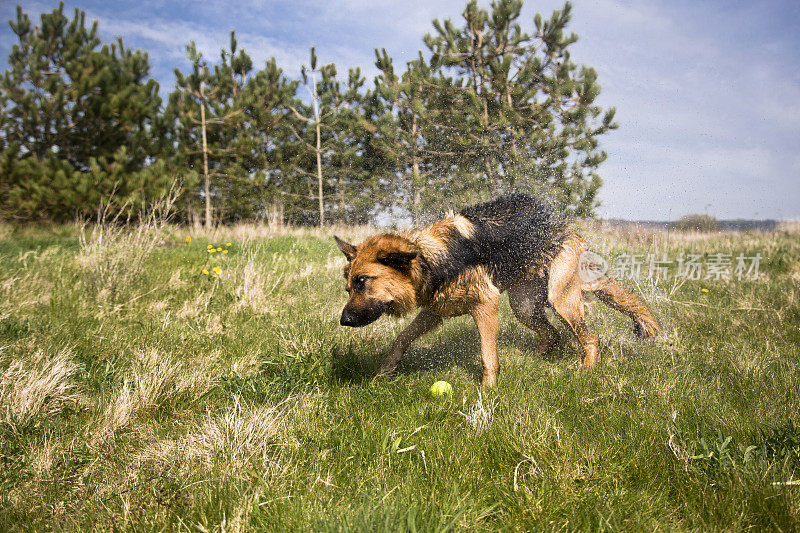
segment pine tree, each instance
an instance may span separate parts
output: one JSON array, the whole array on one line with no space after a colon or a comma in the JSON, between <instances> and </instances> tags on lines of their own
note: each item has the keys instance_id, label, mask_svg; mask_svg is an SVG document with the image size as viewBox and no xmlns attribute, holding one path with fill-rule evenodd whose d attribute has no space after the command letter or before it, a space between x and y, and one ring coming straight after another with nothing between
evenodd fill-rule
<instances>
[{"instance_id":1,"label":"pine tree","mask_svg":"<svg viewBox=\"0 0 800 533\"><path fill-rule=\"evenodd\" d=\"M252 160L254 148L254 140L249 132L253 125L248 122L243 99L253 65L251 58L243 49L239 49L235 34L232 30L228 50L221 50L221 62L214 66L214 71L210 84L215 89L214 96L209 101L213 116L211 123L214 140L214 156L218 162L217 171L215 175L215 192L220 221L230 221L253 217L262 193L262 183L254 180Z\"/></svg>"},{"instance_id":2,"label":"pine tree","mask_svg":"<svg viewBox=\"0 0 800 533\"><path fill-rule=\"evenodd\" d=\"M410 212L414 225L419 223L423 213L431 211L431 206L438 204L441 195L436 189L436 185L442 185L440 177L449 174L449 154L443 153L438 147L446 134L437 125L437 115L449 106L441 100L447 93L439 90L432 77L433 71L421 52L418 58L408 63L405 71L400 76L395 73L392 60L384 49L376 52L376 65L380 71L375 81L377 96L382 105L373 118L376 130L374 144L383 157L388 180L396 181L396 176L401 176L402 180L395 189L400 204L406 206Z\"/></svg>"},{"instance_id":3,"label":"pine tree","mask_svg":"<svg viewBox=\"0 0 800 533\"><path fill-rule=\"evenodd\" d=\"M594 103L600 89L594 69L574 64L568 50L578 37L566 32L572 8L568 3L546 20L537 14L529 31L520 22L522 0L497 0L484 10L473 0L466 5L461 25L433 20L434 32L424 38L428 50L397 72L385 51L377 52L375 89L366 91L360 69L350 69L340 80L335 64L319 65L314 48L300 80L287 79L273 58L258 72L231 32L230 45L211 66L191 42L186 48L192 67L186 75L176 69L176 86L162 115L157 85L149 79L147 55L124 48L122 41L103 46L95 24L88 28L79 9L72 21L63 15L63 6L44 16L35 29L20 8L11 26L18 38L0 85L0 216L60 220L93 213L106 197L132 215L143 201L161 194L179 174L186 191L181 205L189 219L221 222L257 218L300 224L368 221L378 212L401 207L418 223L428 213L518 190L548 195L576 215L591 215L601 182L597 169L607 155L599 148L598 137L616 127L613 108L604 110Z\"/></svg>"},{"instance_id":4,"label":"pine tree","mask_svg":"<svg viewBox=\"0 0 800 533\"><path fill-rule=\"evenodd\" d=\"M102 202L111 199L112 210L124 208L133 214L147 197L157 196L169 186L168 180L145 170L156 149L150 132L160 105L157 82L149 78L148 57L144 52L125 48L121 39L103 46L97 32L97 21L87 29L84 12L76 9L72 21L63 14L63 2L57 9L42 15L40 25L35 27L20 7L10 25L18 40L8 58L9 67L0 80L0 105L2 109L4 145L0 154L1 197L2 215L9 218L62 220L94 214Z\"/></svg>"},{"instance_id":5,"label":"pine tree","mask_svg":"<svg viewBox=\"0 0 800 533\"><path fill-rule=\"evenodd\" d=\"M234 197L241 186L240 180L241 176L237 171L239 157L245 156L250 148L242 132L245 126L245 117L241 101L248 74L252 68L252 61L243 50L237 54L237 42L232 31L229 50L221 50L221 62L211 70L194 42L187 44L187 56L192 65L192 70L186 75L175 68L176 88L171 94L166 114L174 124L177 149L175 164L185 172L191 175L193 183L203 182L194 199L201 199L204 206L204 222L207 229L212 226L214 218L213 210L217 211L217 220L225 220L227 208L226 200ZM189 210L196 210L196 203L190 198ZM235 212L231 218L238 218Z\"/></svg>"},{"instance_id":6,"label":"pine tree","mask_svg":"<svg viewBox=\"0 0 800 533\"><path fill-rule=\"evenodd\" d=\"M165 111L165 120L170 127L175 151L172 164L184 177L187 183L187 194L183 200L182 208L187 212L188 218L196 225L201 220L199 209L203 193L208 192L206 199L210 210L210 179L208 172L207 136L204 144L205 112L205 90L200 94L208 76L206 63L196 48L196 43L192 42L186 46L186 55L192 65L192 69L186 76L177 68L173 70L176 77L175 89L170 93L168 105ZM207 225L211 223L211 217L207 216L203 218ZM199 185L202 189L195 190Z\"/></svg>"},{"instance_id":7,"label":"pine tree","mask_svg":"<svg viewBox=\"0 0 800 533\"><path fill-rule=\"evenodd\" d=\"M291 131L284 125L291 122L290 108L296 104L295 95L299 80L289 80L278 66L274 58L270 58L262 69L249 78L242 96L242 108L245 114L247 140L242 142L248 146L248 152L238 159L239 171L243 176L252 176L252 186L250 192L243 191L228 202L238 202L238 211L244 216L262 217L279 224L284 223L288 197L289 218L293 218L292 209L295 197L300 196L301 189L291 162L297 157L295 144L290 141Z\"/></svg>"},{"instance_id":8,"label":"pine tree","mask_svg":"<svg viewBox=\"0 0 800 533\"><path fill-rule=\"evenodd\" d=\"M598 149L597 136L615 127L613 107L605 112L593 103L600 91L595 70L572 63L568 47L577 40L577 35L564 33L572 12L569 1L547 21L537 14L534 19L535 33L526 33L519 22L522 0L496 0L487 12L471 0L463 12L464 25L459 28L450 21L433 21L435 33L424 36L430 52L436 90L444 97L437 102L446 105L435 116L435 128L451 134L442 137L441 152L455 154L451 160L457 180L450 180L441 190L460 194L462 200L479 200L510 190L528 190L546 194L554 190L555 201L578 215L590 215L597 204L596 194L602 181L595 170L607 155Z\"/></svg>"},{"instance_id":9,"label":"pine tree","mask_svg":"<svg viewBox=\"0 0 800 533\"><path fill-rule=\"evenodd\" d=\"M301 71L303 84L312 103L306 104L299 100L290 108L295 119L295 124L288 124L297 147L295 170L300 174L314 179L315 187L309 187L309 198L315 197L317 201L317 223L321 228L325 224L326 212L332 211L332 219L345 220L364 216L366 199L370 199L369 180L360 162L365 120L362 105L363 96L361 92L364 82L359 69L350 69L347 84L344 88L338 79L335 65L331 63L317 68L317 53L312 46L310 54L310 68L304 65Z\"/></svg>"},{"instance_id":10,"label":"pine tree","mask_svg":"<svg viewBox=\"0 0 800 533\"><path fill-rule=\"evenodd\" d=\"M338 105L334 138L331 143L331 154L329 168L333 170L335 196L332 205L332 219L342 223L367 223L371 218L374 210L380 202L379 192L381 188L378 178L371 173L368 159L370 155L369 144L371 137L365 95L362 91L365 81L358 67L348 69L347 85L343 87Z\"/></svg>"}]
</instances>

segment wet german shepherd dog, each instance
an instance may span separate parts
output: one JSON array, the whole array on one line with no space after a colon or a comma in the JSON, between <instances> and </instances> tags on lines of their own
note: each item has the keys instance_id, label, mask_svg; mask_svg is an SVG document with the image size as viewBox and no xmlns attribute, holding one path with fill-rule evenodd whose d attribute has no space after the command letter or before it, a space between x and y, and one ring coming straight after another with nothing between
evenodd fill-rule
<instances>
[{"instance_id":1,"label":"wet german shepherd dog","mask_svg":"<svg viewBox=\"0 0 800 533\"><path fill-rule=\"evenodd\" d=\"M641 337L654 336L659 327L655 318L637 297L627 291L614 279L602 273L589 281L579 274L579 262L589 246L570 225L565 217L546 202L530 195L514 194L465 209L421 229L402 234L388 233L373 236L356 247L335 237L338 246L348 259L344 272L349 299L342 312L340 324L359 328L371 323L384 314L403 316L418 307L422 310L399 335L380 366L380 374L391 373L412 342L440 325L444 319L469 313L476 323L480 338L484 386L491 387L495 384L498 368L498 311L501 292L508 291L511 309L519 321L539 334L535 354L545 353L557 344L559 333L547 318L544 311L548 305L575 335L585 354L582 369L592 369L599 363L598 337L589 331L584 320L584 293L591 292L607 305L626 314L633 320L635 333Z\"/></svg>"}]
</instances>

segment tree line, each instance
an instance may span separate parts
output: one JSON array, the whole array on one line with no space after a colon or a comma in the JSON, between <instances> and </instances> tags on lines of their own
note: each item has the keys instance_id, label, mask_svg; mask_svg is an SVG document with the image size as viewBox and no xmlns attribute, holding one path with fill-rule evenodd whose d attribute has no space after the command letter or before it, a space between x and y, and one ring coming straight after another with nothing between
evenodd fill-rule
<instances>
[{"instance_id":1,"label":"tree line","mask_svg":"<svg viewBox=\"0 0 800 533\"><path fill-rule=\"evenodd\" d=\"M369 85L358 66L343 73L333 63L321 64L313 47L299 77L292 78L271 57L260 70L237 42L234 31L218 58L205 58L191 41L185 49L191 67L185 72L175 67L175 86L163 102L157 82L150 77L148 54L125 47L121 38L111 43L101 42L96 21L87 26L84 12L77 8L70 20L62 5L42 15L36 27L19 5L10 26L17 38L0 81L0 219L24 221L62 221L95 216L101 210L135 218L144 206L179 185L176 215L183 221L210 224L255 219L302 225L370 222L381 212L418 221L428 214L516 190L544 194L575 216L592 215L601 181L597 169L607 155L598 146L598 136L616 127L613 108L604 110L594 102L600 90L595 69L572 62L569 49L578 37L566 31L572 11L569 2L546 19L537 13L526 30L520 16L524 0L495 0L487 10L470 0L459 22L434 20L432 32L424 36L424 52L400 67L383 48L374 52L378 74Z\"/></svg>"}]
</instances>

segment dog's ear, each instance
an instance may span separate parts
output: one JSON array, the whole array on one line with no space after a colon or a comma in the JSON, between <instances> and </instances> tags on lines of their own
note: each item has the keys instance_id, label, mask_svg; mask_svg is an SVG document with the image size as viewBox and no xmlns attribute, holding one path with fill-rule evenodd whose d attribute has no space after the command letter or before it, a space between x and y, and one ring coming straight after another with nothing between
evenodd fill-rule
<instances>
[{"instance_id":1,"label":"dog's ear","mask_svg":"<svg viewBox=\"0 0 800 533\"><path fill-rule=\"evenodd\" d=\"M418 257L418 251L414 245L404 237L394 234L386 234L381 237L377 244L378 251L376 255L376 261L381 264L388 266L402 273L407 274L411 268L413 260Z\"/></svg>"},{"instance_id":2,"label":"dog's ear","mask_svg":"<svg viewBox=\"0 0 800 533\"><path fill-rule=\"evenodd\" d=\"M353 260L357 253L357 248L351 244L348 243L340 239L336 236L334 236L335 241L340 250L342 251L349 261Z\"/></svg>"},{"instance_id":3,"label":"dog's ear","mask_svg":"<svg viewBox=\"0 0 800 533\"><path fill-rule=\"evenodd\" d=\"M418 256L417 252L409 251L388 250L379 252L376 258L377 262L395 269L402 273L407 273L411 268L411 262Z\"/></svg>"}]
</instances>

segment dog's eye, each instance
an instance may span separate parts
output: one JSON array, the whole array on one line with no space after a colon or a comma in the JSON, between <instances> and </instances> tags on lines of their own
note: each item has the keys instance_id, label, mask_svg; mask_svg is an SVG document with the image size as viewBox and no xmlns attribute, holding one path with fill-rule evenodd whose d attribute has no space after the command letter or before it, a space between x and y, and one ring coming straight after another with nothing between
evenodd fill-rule
<instances>
[{"instance_id":1,"label":"dog's eye","mask_svg":"<svg viewBox=\"0 0 800 533\"><path fill-rule=\"evenodd\" d=\"M353 280L352 285L353 289L357 291L363 291L365 287L366 282L368 278L367 276L356 276Z\"/></svg>"}]
</instances>

